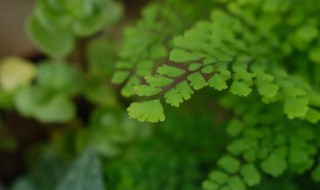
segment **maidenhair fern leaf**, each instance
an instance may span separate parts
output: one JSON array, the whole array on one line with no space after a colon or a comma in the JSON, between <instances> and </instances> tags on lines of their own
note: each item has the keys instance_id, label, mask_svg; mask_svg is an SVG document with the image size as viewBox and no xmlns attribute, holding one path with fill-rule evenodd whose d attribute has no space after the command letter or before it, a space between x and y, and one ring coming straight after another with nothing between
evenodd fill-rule
<instances>
[{"instance_id":1,"label":"maidenhair fern leaf","mask_svg":"<svg viewBox=\"0 0 320 190\"><path fill-rule=\"evenodd\" d=\"M187 100L191 98L191 94L193 94L193 91L189 84L185 81L184 81L180 83L176 86L176 89L185 101L186 100Z\"/></svg>"},{"instance_id":2,"label":"maidenhair fern leaf","mask_svg":"<svg viewBox=\"0 0 320 190\"><path fill-rule=\"evenodd\" d=\"M164 65L162 66L157 69L157 73L159 73L161 75L171 77L178 77L185 73L185 71L181 69L171 66L167 65Z\"/></svg>"},{"instance_id":3,"label":"maidenhair fern leaf","mask_svg":"<svg viewBox=\"0 0 320 190\"><path fill-rule=\"evenodd\" d=\"M228 88L228 85L227 85L225 77L221 76L223 75L217 74L213 76L209 79L208 83L210 85L208 86L215 88L215 89L220 91L225 89Z\"/></svg>"},{"instance_id":4,"label":"maidenhair fern leaf","mask_svg":"<svg viewBox=\"0 0 320 190\"><path fill-rule=\"evenodd\" d=\"M234 81L231 86L230 88L230 92L233 94L241 96L247 96L251 93L252 89L250 87L246 82L242 81L241 82L239 81Z\"/></svg>"},{"instance_id":5,"label":"maidenhair fern leaf","mask_svg":"<svg viewBox=\"0 0 320 190\"><path fill-rule=\"evenodd\" d=\"M202 6L202 17L208 17L212 5L217 2L206 2L207 6L203 7L203 2L203 1L196 2L188 1L176 1L166 0L164 1L151 3L142 10L142 17L135 26L127 28L124 33L124 44L119 54L120 59L116 64L116 71L113 78L113 82L117 84L121 84L125 90L122 90L122 94L126 96L130 96L134 95L134 91L128 88L133 88L133 85L126 85L132 77L136 77L139 79L143 79L146 76L153 74L153 71L157 70L157 73L163 76L172 77L177 77L185 72L181 69L166 65L155 68L167 61L170 47L171 48L172 44L170 40L176 35L181 34L185 29L190 27L190 23L199 19L199 13L195 7ZM183 52L190 57L185 57L180 53L180 58L191 60L195 60L202 56L197 52L187 52ZM143 84L142 80L137 85ZM123 75L124 71L129 75Z\"/></svg>"},{"instance_id":6,"label":"maidenhair fern leaf","mask_svg":"<svg viewBox=\"0 0 320 190\"><path fill-rule=\"evenodd\" d=\"M238 172L240 165L240 161L233 157L229 156L225 156L223 157L219 160L218 165L223 168L223 169L229 173L234 173Z\"/></svg>"},{"instance_id":7,"label":"maidenhair fern leaf","mask_svg":"<svg viewBox=\"0 0 320 190\"><path fill-rule=\"evenodd\" d=\"M248 186L253 186L259 184L261 177L255 166L252 164L247 164L243 166L242 166L240 170L241 175Z\"/></svg>"},{"instance_id":8,"label":"maidenhair fern leaf","mask_svg":"<svg viewBox=\"0 0 320 190\"><path fill-rule=\"evenodd\" d=\"M197 72L192 74L188 77L189 82L190 80L190 85L196 90L198 90L208 85L207 81L206 80L201 74L202 73Z\"/></svg>"},{"instance_id":9,"label":"maidenhair fern leaf","mask_svg":"<svg viewBox=\"0 0 320 190\"><path fill-rule=\"evenodd\" d=\"M230 188L230 190L245 190L246 188L246 186L240 177L236 176L232 176L234 177L230 177L227 183L228 183L228 185Z\"/></svg>"},{"instance_id":10,"label":"maidenhair fern leaf","mask_svg":"<svg viewBox=\"0 0 320 190\"><path fill-rule=\"evenodd\" d=\"M308 101L310 101L306 98L293 98L289 97L285 100L284 111L288 116L291 119L298 117L304 117L306 114L309 108L308 107Z\"/></svg>"},{"instance_id":11,"label":"maidenhair fern leaf","mask_svg":"<svg viewBox=\"0 0 320 190\"><path fill-rule=\"evenodd\" d=\"M164 113L163 112L163 108L159 100L152 100L150 101L136 102L131 104L129 108L127 109L130 117L138 120L142 122L153 122L164 121L165 119Z\"/></svg>"},{"instance_id":12,"label":"maidenhair fern leaf","mask_svg":"<svg viewBox=\"0 0 320 190\"><path fill-rule=\"evenodd\" d=\"M166 93L164 97L165 97L166 101L166 103L167 103L173 106L178 107L180 104L181 103L183 102L183 96L182 98L181 94L179 94L177 90L173 89L172 89Z\"/></svg>"},{"instance_id":13,"label":"maidenhair fern leaf","mask_svg":"<svg viewBox=\"0 0 320 190\"><path fill-rule=\"evenodd\" d=\"M134 89L137 95L142 96L150 96L158 94L161 90L161 89L156 87L145 85L141 85L139 86L135 86Z\"/></svg>"},{"instance_id":14,"label":"maidenhair fern leaf","mask_svg":"<svg viewBox=\"0 0 320 190\"><path fill-rule=\"evenodd\" d=\"M288 167L286 162L284 158L276 154L271 154L265 161L261 163L261 168L267 173L273 176L274 177L276 177L282 174L287 167Z\"/></svg>"},{"instance_id":15,"label":"maidenhair fern leaf","mask_svg":"<svg viewBox=\"0 0 320 190\"><path fill-rule=\"evenodd\" d=\"M170 60L176 62L184 63L185 62L197 61L203 57L203 54L197 53L191 53L185 50L180 49L177 49L173 50L170 54Z\"/></svg>"},{"instance_id":16,"label":"maidenhair fern leaf","mask_svg":"<svg viewBox=\"0 0 320 190\"><path fill-rule=\"evenodd\" d=\"M173 79L163 76L159 75L155 75L157 76L146 76L145 79L149 84L155 87L162 87L167 86L173 82Z\"/></svg>"}]
</instances>

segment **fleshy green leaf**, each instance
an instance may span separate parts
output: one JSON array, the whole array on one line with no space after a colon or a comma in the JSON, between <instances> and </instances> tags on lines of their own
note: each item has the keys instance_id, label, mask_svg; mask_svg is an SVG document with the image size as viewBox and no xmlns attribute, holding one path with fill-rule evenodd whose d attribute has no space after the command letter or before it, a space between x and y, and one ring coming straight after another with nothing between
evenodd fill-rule
<instances>
[{"instance_id":1,"label":"fleshy green leaf","mask_svg":"<svg viewBox=\"0 0 320 190\"><path fill-rule=\"evenodd\" d=\"M43 104L39 106L38 107L34 114L34 115L39 121L46 122L64 122L69 121L73 118L74 118L76 110L73 104L66 96L62 95L56 95L58 96L54 96L47 101Z\"/></svg>"},{"instance_id":2,"label":"fleshy green leaf","mask_svg":"<svg viewBox=\"0 0 320 190\"><path fill-rule=\"evenodd\" d=\"M42 26L36 19L32 17L28 22L27 24L27 28L28 34L31 39L38 47L39 48L47 54L53 57L63 57L70 53L74 46L75 42L74 38L73 37L70 33L64 31L54 30L50 30Z\"/></svg>"},{"instance_id":3,"label":"fleshy green leaf","mask_svg":"<svg viewBox=\"0 0 320 190\"><path fill-rule=\"evenodd\" d=\"M0 64L0 87L3 91L8 92L12 92L20 86L23 85L28 84L35 78L36 72L36 67L31 63L27 61L17 57L8 57L4 59L3 59Z\"/></svg>"},{"instance_id":4,"label":"fleshy green leaf","mask_svg":"<svg viewBox=\"0 0 320 190\"><path fill-rule=\"evenodd\" d=\"M127 109L130 117L138 120L142 122L149 122L154 123L159 121L163 121L165 120L165 116L163 112L163 108L159 100L149 100L151 101L136 102L132 103L128 109Z\"/></svg>"},{"instance_id":5,"label":"fleshy green leaf","mask_svg":"<svg viewBox=\"0 0 320 190\"><path fill-rule=\"evenodd\" d=\"M38 68L38 72L37 81L40 86L45 89L48 89L53 90L57 92L62 92L66 94L72 94L70 95L76 94L80 90L82 82L82 79L78 70L75 68L71 66L64 63L48 62L46 62L41 64Z\"/></svg>"}]
</instances>

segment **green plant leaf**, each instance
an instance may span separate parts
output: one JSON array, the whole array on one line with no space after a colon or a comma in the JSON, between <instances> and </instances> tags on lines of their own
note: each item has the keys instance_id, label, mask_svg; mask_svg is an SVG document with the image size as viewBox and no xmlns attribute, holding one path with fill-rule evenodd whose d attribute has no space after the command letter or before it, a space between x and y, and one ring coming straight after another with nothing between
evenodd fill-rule
<instances>
[{"instance_id":1,"label":"green plant leaf","mask_svg":"<svg viewBox=\"0 0 320 190\"><path fill-rule=\"evenodd\" d=\"M177 49L173 50L170 54L170 59L171 61L180 62L185 62L196 61L202 58L203 56L203 54L195 53L190 53L187 51L179 49Z\"/></svg>"},{"instance_id":2,"label":"green plant leaf","mask_svg":"<svg viewBox=\"0 0 320 190\"><path fill-rule=\"evenodd\" d=\"M240 172L241 175L248 186L252 186L256 185L260 183L261 177L255 166L252 164L246 164L241 167Z\"/></svg>"},{"instance_id":3,"label":"green plant leaf","mask_svg":"<svg viewBox=\"0 0 320 190\"><path fill-rule=\"evenodd\" d=\"M289 160L288 158L289 163L294 164L300 164L305 162L308 161L308 154L303 150L301 150L297 148L291 148L289 152Z\"/></svg>"},{"instance_id":4,"label":"green plant leaf","mask_svg":"<svg viewBox=\"0 0 320 190\"><path fill-rule=\"evenodd\" d=\"M218 165L221 167L226 171L233 174L234 173L235 173L239 170L240 166L240 161L235 158L231 156L227 156L229 155L223 157L218 161Z\"/></svg>"},{"instance_id":5,"label":"green plant leaf","mask_svg":"<svg viewBox=\"0 0 320 190\"><path fill-rule=\"evenodd\" d=\"M230 92L235 95L243 96L247 96L251 93L252 89L245 83L244 82L234 81L231 86L230 88Z\"/></svg>"},{"instance_id":6,"label":"green plant leaf","mask_svg":"<svg viewBox=\"0 0 320 190\"><path fill-rule=\"evenodd\" d=\"M163 65L163 66L157 68L157 73L160 73L158 74L170 77L178 77L185 73L185 71L181 69L171 66L167 65Z\"/></svg>"},{"instance_id":7,"label":"green plant leaf","mask_svg":"<svg viewBox=\"0 0 320 190\"><path fill-rule=\"evenodd\" d=\"M44 98L45 96L46 98L46 93L34 87L24 87L19 89L18 89L13 98L14 105L17 110L24 116L27 117L32 117L36 111L37 111L39 102L42 102Z\"/></svg>"},{"instance_id":8,"label":"green plant leaf","mask_svg":"<svg viewBox=\"0 0 320 190\"><path fill-rule=\"evenodd\" d=\"M196 90L199 90L204 87L208 85L207 81L205 79L201 74L202 73L197 72L196 73L192 73L194 74L189 75L188 80L190 81L190 85Z\"/></svg>"},{"instance_id":9,"label":"green plant leaf","mask_svg":"<svg viewBox=\"0 0 320 190\"><path fill-rule=\"evenodd\" d=\"M245 190L246 188L245 184L244 183L241 179L241 178L237 176L232 176L234 177L230 177L228 181L228 184L230 188L230 190Z\"/></svg>"},{"instance_id":10,"label":"green plant leaf","mask_svg":"<svg viewBox=\"0 0 320 190\"><path fill-rule=\"evenodd\" d=\"M73 48L75 43L75 39L73 37L70 33L64 31L54 30L50 30L41 25L34 17L31 17L28 22L27 25L27 31L30 38L37 46L40 49L44 52L52 57L63 57L70 53Z\"/></svg>"},{"instance_id":11,"label":"green plant leaf","mask_svg":"<svg viewBox=\"0 0 320 190\"><path fill-rule=\"evenodd\" d=\"M145 85L141 85L137 86L133 87L133 88L138 96L150 96L155 95L161 92L161 89L156 87Z\"/></svg>"},{"instance_id":12,"label":"green plant leaf","mask_svg":"<svg viewBox=\"0 0 320 190\"><path fill-rule=\"evenodd\" d=\"M287 98L286 98L284 106L284 111L288 116L291 119L298 117L304 117L306 114L309 108L308 109L308 104L309 100L307 98L289 97Z\"/></svg>"},{"instance_id":13,"label":"green plant leaf","mask_svg":"<svg viewBox=\"0 0 320 190\"><path fill-rule=\"evenodd\" d=\"M149 84L155 87L163 87L168 85L172 83L173 81L173 79L163 76L159 75L155 76L146 76L145 79L148 83Z\"/></svg>"},{"instance_id":14,"label":"green plant leaf","mask_svg":"<svg viewBox=\"0 0 320 190\"><path fill-rule=\"evenodd\" d=\"M131 104L129 108L127 109L130 117L138 120L142 122L145 122L143 121L154 123L160 121L164 121L165 117L164 113L163 112L163 108L159 100L151 100L149 101L139 102L135 102Z\"/></svg>"},{"instance_id":15,"label":"green plant leaf","mask_svg":"<svg viewBox=\"0 0 320 190\"><path fill-rule=\"evenodd\" d=\"M214 181L219 184L223 184L226 183L229 177L228 174L227 174L223 172L218 171L214 171L210 174L209 178L213 181Z\"/></svg>"},{"instance_id":16,"label":"green plant leaf","mask_svg":"<svg viewBox=\"0 0 320 190\"><path fill-rule=\"evenodd\" d=\"M221 75L217 74L216 74L210 78L208 82L209 86L214 88L220 91L226 89L228 87L226 81L225 77Z\"/></svg>"},{"instance_id":17,"label":"green plant leaf","mask_svg":"<svg viewBox=\"0 0 320 190\"><path fill-rule=\"evenodd\" d=\"M187 100L191 98L191 94L193 94L193 91L189 84L185 81L184 81L180 83L176 86L176 91L179 92L179 93L184 100Z\"/></svg>"},{"instance_id":18,"label":"green plant leaf","mask_svg":"<svg viewBox=\"0 0 320 190\"><path fill-rule=\"evenodd\" d=\"M80 72L75 68L71 66L64 63L54 62L43 62L38 68L38 72L37 81L40 86L45 89L49 89L53 91L70 95L73 95L79 92L82 85L82 79L80 75Z\"/></svg>"},{"instance_id":19,"label":"green plant leaf","mask_svg":"<svg viewBox=\"0 0 320 190\"><path fill-rule=\"evenodd\" d=\"M74 105L66 96L62 95L57 95L52 97L44 103L37 106L37 108L35 111L34 115L39 121L46 122L64 122L69 121L74 118L76 110Z\"/></svg>"},{"instance_id":20,"label":"green plant leaf","mask_svg":"<svg viewBox=\"0 0 320 190\"><path fill-rule=\"evenodd\" d=\"M20 86L30 84L33 79L35 78L36 74L36 67L31 63L27 61L17 57L8 57L2 60L1 59L0 68L0 87L3 91L8 92L12 92L18 88Z\"/></svg>"},{"instance_id":21,"label":"green plant leaf","mask_svg":"<svg viewBox=\"0 0 320 190\"><path fill-rule=\"evenodd\" d=\"M287 168L287 164L284 158L283 158L278 155L273 153L265 160L261 163L261 167L265 173L272 175L273 177L277 177L281 175Z\"/></svg>"},{"instance_id":22,"label":"green plant leaf","mask_svg":"<svg viewBox=\"0 0 320 190\"><path fill-rule=\"evenodd\" d=\"M80 157L76 160L74 162L72 166L69 171L65 177L59 184L57 188L57 190L71 190L69 189L78 190L93 190L91 189L100 190L105 190L105 186L103 180L100 168L101 168L101 166L100 162L96 153L88 150Z\"/></svg>"},{"instance_id":23,"label":"green plant leaf","mask_svg":"<svg viewBox=\"0 0 320 190\"><path fill-rule=\"evenodd\" d=\"M164 97L165 97L166 101L166 103L167 103L173 106L178 107L179 107L180 103L184 102L183 101L183 97L179 94L177 90L173 89L172 89L166 93Z\"/></svg>"},{"instance_id":24,"label":"green plant leaf","mask_svg":"<svg viewBox=\"0 0 320 190\"><path fill-rule=\"evenodd\" d=\"M50 94L50 92L43 89L38 88L34 87L25 87L18 90L14 97L14 104L17 110L24 116L29 117L33 117L43 122L65 122L71 120L75 115L75 108L72 102L66 96L62 94L54 95Z\"/></svg>"}]
</instances>

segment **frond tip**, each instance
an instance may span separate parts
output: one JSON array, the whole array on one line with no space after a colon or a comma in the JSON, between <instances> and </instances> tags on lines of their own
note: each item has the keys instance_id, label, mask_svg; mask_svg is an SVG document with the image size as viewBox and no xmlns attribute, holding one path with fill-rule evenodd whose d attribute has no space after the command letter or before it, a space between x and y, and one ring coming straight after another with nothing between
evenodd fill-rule
<instances>
[{"instance_id":1,"label":"frond tip","mask_svg":"<svg viewBox=\"0 0 320 190\"><path fill-rule=\"evenodd\" d=\"M134 119L136 119L141 122L148 122L155 123L160 121L164 121L165 119L164 111L162 106L159 100L149 100L151 101L136 102L132 103L128 109L126 110L129 112L129 116Z\"/></svg>"}]
</instances>

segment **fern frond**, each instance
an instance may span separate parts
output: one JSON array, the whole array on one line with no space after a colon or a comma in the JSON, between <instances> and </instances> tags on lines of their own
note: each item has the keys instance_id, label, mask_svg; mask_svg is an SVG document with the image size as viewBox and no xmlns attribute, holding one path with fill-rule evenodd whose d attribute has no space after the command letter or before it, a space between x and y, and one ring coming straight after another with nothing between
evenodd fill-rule
<instances>
[{"instance_id":1,"label":"fern frond","mask_svg":"<svg viewBox=\"0 0 320 190\"><path fill-rule=\"evenodd\" d=\"M129 97L135 94L133 87L143 83L143 78L148 75L154 74L156 67L166 62L169 53L169 49L172 45L170 40L175 36L181 34L186 28L190 26L190 22L195 21L199 17L195 7L204 6L203 12L199 15L206 15L210 7L214 3L206 0L202 0L198 2L190 1L175 1L168 0L158 3L153 3L146 7L142 12L142 18L136 25L125 30L124 36L125 42L123 47L119 55L121 60L116 63L116 73L115 73L112 81L123 86L121 92L124 97ZM177 69L172 70L162 67L158 72L162 73L169 71L168 75L176 74ZM204 5L209 5L209 7L205 7Z\"/></svg>"},{"instance_id":2,"label":"fern frond","mask_svg":"<svg viewBox=\"0 0 320 190\"><path fill-rule=\"evenodd\" d=\"M230 3L227 11L223 10L215 9L211 17L211 21L205 21L199 22L192 28L174 39L174 47L170 54L170 63L163 64L156 73L145 77L147 85L154 87L161 88L160 92L151 96L147 96L147 101L154 100L158 100L164 97L167 103L177 107L180 103L189 98L193 92L209 86L221 91L229 89L229 93L240 96L248 96L255 88L261 96L262 101L267 103L279 101L284 103L284 111L290 119L297 118L302 118L307 119L313 122L317 122L319 118L308 114L312 110L317 116L320 112L310 108L314 106L320 106L313 100L319 98L318 93L314 90L310 84L300 77L288 73L286 67L282 64L287 58L286 49L282 46L293 48L292 42L287 40L283 40L283 36L288 32L270 35L269 34L287 27L291 28L290 23L281 17L282 15L294 13L294 9L289 1L284 4L280 3L271 8L266 5L270 1L265 0L263 5L257 4L252 1L248 5L249 8L242 8L243 4ZM267 24L263 22L266 18L275 13L279 14L277 22ZM185 87L181 90L176 90L181 84ZM131 117L135 109L129 108ZM262 13L250 12L252 10L258 10ZM152 118L155 123L160 119ZM250 9L250 5L256 7L255 9ZM170 70L174 73L168 75ZM298 28L292 28L295 30L301 30ZM167 71L163 72L164 67Z\"/></svg>"}]
</instances>

